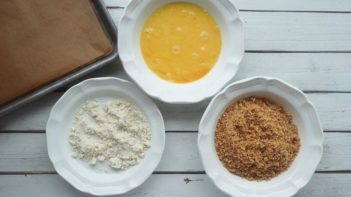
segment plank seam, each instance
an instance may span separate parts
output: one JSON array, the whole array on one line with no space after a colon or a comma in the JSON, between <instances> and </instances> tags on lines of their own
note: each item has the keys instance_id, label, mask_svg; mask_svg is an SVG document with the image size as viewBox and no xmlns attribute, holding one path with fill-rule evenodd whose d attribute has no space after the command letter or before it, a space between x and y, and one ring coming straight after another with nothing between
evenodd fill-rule
<instances>
[{"instance_id":1,"label":"plank seam","mask_svg":"<svg viewBox=\"0 0 351 197\"><path fill-rule=\"evenodd\" d=\"M0 133L5 133L3 134L10 133L29 133L27 134L34 133L46 133L46 130L0 130ZM196 130L192 130L186 131L182 130L176 131L178 130L171 130L169 131L164 131L167 133L198 133L198 131Z\"/></svg>"},{"instance_id":2,"label":"plank seam","mask_svg":"<svg viewBox=\"0 0 351 197\"><path fill-rule=\"evenodd\" d=\"M169 130L171 131L166 131L166 133L198 133L198 131L196 130L186 131L182 130L184 131L179 130L181 131L173 130Z\"/></svg>"},{"instance_id":3,"label":"plank seam","mask_svg":"<svg viewBox=\"0 0 351 197\"><path fill-rule=\"evenodd\" d=\"M0 172L0 175L37 175L54 174L59 174L55 171L33 171L15 171L11 172L3 171L4 172ZM156 171L151 174L206 174L205 171Z\"/></svg>"},{"instance_id":4,"label":"plank seam","mask_svg":"<svg viewBox=\"0 0 351 197\"><path fill-rule=\"evenodd\" d=\"M0 176L3 175L25 175L23 176L32 175L56 175L59 174L55 171L41 171L33 172L27 171L29 172L23 171L17 171L15 172L0 172ZM174 174L183 175L204 174L206 174L206 172L204 171L156 171L151 174L158 175L170 175ZM334 170L332 171L315 171L316 174L351 174L351 170Z\"/></svg>"},{"instance_id":5,"label":"plank seam","mask_svg":"<svg viewBox=\"0 0 351 197\"><path fill-rule=\"evenodd\" d=\"M309 94L317 93L330 94L336 93L337 94L347 94L351 93L351 91L329 91L313 90L305 90L302 92Z\"/></svg>"},{"instance_id":6,"label":"plank seam","mask_svg":"<svg viewBox=\"0 0 351 197\"><path fill-rule=\"evenodd\" d=\"M351 91L343 91L327 90L303 90L304 93L351 93ZM53 91L53 92L60 93L65 92L70 88L66 87L63 87L59 88Z\"/></svg>"},{"instance_id":7,"label":"plank seam","mask_svg":"<svg viewBox=\"0 0 351 197\"><path fill-rule=\"evenodd\" d=\"M0 134L23 134L40 133L44 134L47 132L44 130L0 130ZM168 130L170 131L166 131L166 133L198 133L198 131L196 130L191 130L187 131L183 130L184 131L180 130L179 131L175 130ZM351 130L325 130L322 132L327 133L351 133Z\"/></svg>"},{"instance_id":8,"label":"plank seam","mask_svg":"<svg viewBox=\"0 0 351 197\"><path fill-rule=\"evenodd\" d=\"M29 133L27 134L34 133L46 133L45 130L0 130L0 133Z\"/></svg>"},{"instance_id":9,"label":"plank seam","mask_svg":"<svg viewBox=\"0 0 351 197\"><path fill-rule=\"evenodd\" d=\"M160 175L165 174L206 174L206 172L204 171L156 171L152 173L155 174L162 174Z\"/></svg>"},{"instance_id":10,"label":"plank seam","mask_svg":"<svg viewBox=\"0 0 351 197\"><path fill-rule=\"evenodd\" d=\"M295 51L291 50L245 50L246 53L351 53L351 50L339 50L341 51L329 50L312 51L304 50L299 50Z\"/></svg>"},{"instance_id":11,"label":"plank seam","mask_svg":"<svg viewBox=\"0 0 351 197\"><path fill-rule=\"evenodd\" d=\"M322 174L351 174L351 170L334 170L330 171L315 171L315 173Z\"/></svg>"},{"instance_id":12,"label":"plank seam","mask_svg":"<svg viewBox=\"0 0 351 197\"><path fill-rule=\"evenodd\" d=\"M118 6L106 6L107 9L123 9L126 7Z\"/></svg>"},{"instance_id":13,"label":"plank seam","mask_svg":"<svg viewBox=\"0 0 351 197\"><path fill-rule=\"evenodd\" d=\"M327 133L351 133L351 130L338 130L340 131L336 130L325 130L322 132Z\"/></svg>"},{"instance_id":14,"label":"plank seam","mask_svg":"<svg viewBox=\"0 0 351 197\"><path fill-rule=\"evenodd\" d=\"M321 13L338 14L351 14L351 11L321 11L305 10L262 10L246 9L239 9L239 11L244 12L270 12L287 13Z\"/></svg>"},{"instance_id":15,"label":"plank seam","mask_svg":"<svg viewBox=\"0 0 351 197\"><path fill-rule=\"evenodd\" d=\"M336 11L330 10L332 11L312 10L265 10L247 9L239 9L240 12L270 12L287 13L321 13L338 14L351 14L351 11ZM120 6L106 6L107 9L123 9L126 7Z\"/></svg>"}]
</instances>

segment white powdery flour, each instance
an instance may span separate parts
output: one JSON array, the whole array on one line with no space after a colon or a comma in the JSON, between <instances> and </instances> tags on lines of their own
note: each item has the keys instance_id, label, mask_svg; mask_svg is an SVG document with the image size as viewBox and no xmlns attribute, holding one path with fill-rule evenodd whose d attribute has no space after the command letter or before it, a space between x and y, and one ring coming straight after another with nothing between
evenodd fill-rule
<instances>
[{"instance_id":1,"label":"white powdery flour","mask_svg":"<svg viewBox=\"0 0 351 197\"><path fill-rule=\"evenodd\" d=\"M106 161L113 168L125 169L138 163L144 156L150 145L151 138L150 125L145 116L137 107L126 101L115 99L110 101L94 100L89 100L85 102L80 106L75 115L75 119L69 135L69 142L72 146L73 156L89 162L90 164L95 165L97 161Z\"/></svg>"}]
</instances>

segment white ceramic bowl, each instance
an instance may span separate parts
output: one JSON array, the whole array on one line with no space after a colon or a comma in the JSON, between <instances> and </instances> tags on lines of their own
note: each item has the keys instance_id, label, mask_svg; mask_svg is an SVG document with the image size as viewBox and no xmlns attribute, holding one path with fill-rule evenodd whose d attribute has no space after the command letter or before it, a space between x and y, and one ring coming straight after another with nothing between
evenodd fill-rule
<instances>
[{"instance_id":1,"label":"white ceramic bowl","mask_svg":"<svg viewBox=\"0 0 351 197\"><path fill-rule=\"evenodd\" d=\"M51 111L46 129L48 153L56 171L65 179L76 188L81 191L96 195L105 195L122 194L140 185L150 176L160 161L164 149L165 141L165 130L162 116L156 105L133 84L123 80L115 78L98 78L86 80L72 87L60 98ZM68 141L69 134L74 118L74 114L77 108L86 100L95 98L104 99L120 98L128 101L139 107L144 113L151 125L151 146L140 163L125 170L117 170L110 167L104 162L91 166L86 162L72 157L71 147Z\"/></svg>"},{"instance_id":2,"label":"white ceramic bowl","mask_svg":"<svg viewBox=\"0 0 351 197\"><path fill-rule=\"evenodd\" d=\"M160 78L149 69L142 56L140 46L140 38L141 30L146 20L150 14L158 8L166 4L173 2L177 2L179 0L131 0L127 6L119 22L118 43L119 55L125 70L130 77L149 95L162 101L168 103L194 103L199 102L214 95L227 83L234 77L238 69L239 64L244 54L244 49L243 26L238 14L238 11L230 0L185 0L183 1L193 3L205 8L215 20L220 28L222 39L222 46L220 55L218 61L207 75L196 81L188 83L175 83L169 82Z\"/></svg>"},{"instance_id":3,"label":"white ceramic bowl","mask_svg":"<svg viewBox=\"0 0 351 197\"><path fill-rule=\"evenodd\" d=\"M257 197L261 196L270 197L292 196L310 180L321 158L323 150L323 133L317 113L313 105L300 90L278 79L261 77L255 77L233 83L228 86L214 97L207 108L201 120L199 127L198 146L203 164L206 172L218 188L230 195L238 197L243 196L253 196ZM301 143L301 147L297 156L288 170L275 177L268 181L250 181L235 175L231 173L223 166L216 153L214 142L215 127L218 119L229 104L248 96L259 96L267 98L281 105L287 112L293 116L293 122L297 125Z\"/></svg>"}]
</instances>

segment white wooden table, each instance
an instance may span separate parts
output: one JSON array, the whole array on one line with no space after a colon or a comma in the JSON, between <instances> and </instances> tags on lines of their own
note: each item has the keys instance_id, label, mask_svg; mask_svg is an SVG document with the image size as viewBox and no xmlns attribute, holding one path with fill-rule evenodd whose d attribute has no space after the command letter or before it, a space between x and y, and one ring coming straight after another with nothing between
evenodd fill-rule
<instances>
[{"instance_id":1,"label":"white wooden table","mask_svg":"<svg viewBox=\"0 0 351 197\"><path fill-rule=\"evenodd\" d=\"M351 0L235 0L244 23L246 53L235 80L257 75L271 76L280 78L296 86L304 91L317 108L322 122L325 134L324 155L311 181L295 196L351 196L351 11ZM45 126L51 107L70 85L58 90L5 116L0 119L0 196L8 197L17 196L35 197L46 196L89 196L78 191L71 186L57 174L48 158L45 137ZM163 104L158 104L165 119L166 129L166 148L161 162L151 177L141 186L130 192L125 196L155 196L159 197L168 196L226 196L214 186L206 175L200 160L196 145L197 125L204 109L188 109L188 112L182 112L173 107ZM72 84L91 77L114 76L128 79L119 62L115 64L104 68ZM105 0L113 19L117 22L127 1L123 0Z\"/></svg>"}]
</instances>

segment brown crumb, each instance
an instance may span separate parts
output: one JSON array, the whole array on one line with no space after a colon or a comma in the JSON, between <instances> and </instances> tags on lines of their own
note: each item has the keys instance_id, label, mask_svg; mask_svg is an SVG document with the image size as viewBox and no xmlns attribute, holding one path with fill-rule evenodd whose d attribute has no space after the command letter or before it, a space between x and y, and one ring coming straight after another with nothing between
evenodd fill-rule
<instances>
[{"instance_id":1,"label":"brown crumb","mask_svg":"<svg viewBox=\"0 0 351 197\"><path fill-rule=\"evenodd\" d=\"M216 126L215 139L215 145L218 156L223 165L231 172L239 176L252 180L268 180L278 175L289 167L295 158L300 148L300 139L298 135L297 128L293 122L292 117L280 106L264 98L248 97L231 104L224 112L219 119Z\"/></svg>"}]
</instances>

